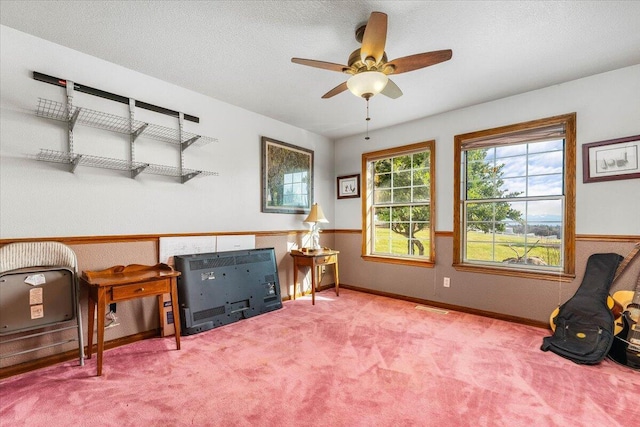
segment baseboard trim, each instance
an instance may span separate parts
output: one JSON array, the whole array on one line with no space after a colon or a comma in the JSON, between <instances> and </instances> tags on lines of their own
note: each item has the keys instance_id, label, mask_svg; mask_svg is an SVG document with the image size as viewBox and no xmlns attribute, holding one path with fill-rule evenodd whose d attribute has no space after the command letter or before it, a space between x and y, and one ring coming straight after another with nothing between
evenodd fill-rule
<instances>
[{"instance_id":1,"label":"baseboard trim","mask_svg":"<svg viewBox=\"0 0 640 427\"><path fill-rule=\"evenodd\" d=\"M550 329L548 323L533 320L529 319L476 309L433 301L391 293L364 288L341 283L339 287L346 289L397 299L428 306L449 310L462 312L500 320L546 329ZM328 289L331 287L327 286L322 288Z\"/></svg>"},{"instance_id":2,"label":"baseboard trim","mask_svg":"<svg viewBox=\"0 0 640 427\"><path fill-rule=\"evenodd\" d=\"M64 352L5 367L0 369L0 379L2 379L28 372L60 363L74 360L78 360L78 350L70 350ZM156 329L110 340L105 342L105 350L114 348L150 338L160 337L160 329ZM97 357L97 344L92 346L92 358ZM87 354L87 347L85 347L85 354Z\"/></svg>"}]
</instances>

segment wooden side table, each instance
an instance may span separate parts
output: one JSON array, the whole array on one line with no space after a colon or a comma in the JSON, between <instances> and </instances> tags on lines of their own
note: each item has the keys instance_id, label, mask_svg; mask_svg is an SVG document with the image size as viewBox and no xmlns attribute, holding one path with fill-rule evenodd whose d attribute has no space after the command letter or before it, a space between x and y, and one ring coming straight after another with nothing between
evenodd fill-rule
<instances>
[{"instance_id":1,"label":"wooden side table","mask_svg":"<svg viewBox=\"0 0 640 427\"><path fill-rule=\"evenodd\" d=\"M300 267L307 266L311 268L312 284L312 304L315 305L315 295L317 284L318 269L323 266L329 265L333 265L335 282L335 291L337 296L339 296L339 280L338 257L339 251L324 249L322 250L305 252L296 250L291 251L290 254L293 258L294 262L294 278L293 299L296 299L296 291L298 279L298 271Z\"/></svg>"},{"instance_id":2,"label":"wooden side table","mask_svg":"<svg viewBox=\"0 0 640 427\"><path fill-rule=\"evenodd\" d=\"M170 292L172 303L175 331L176 349L180 350L180 322L177 293L177 277L181 274L166 264L159 264L151 266L133 264L128 266L116 266L100 271L84 271L80 279L88 288L88 343L87 358L91 358L92 352L95 308L97 304L97 376L102 375L102 365L104 346L104 338L105 308L107 304L150 296L157 296L161 331L164 326L163 305L163 294Z\"/></svg>"}]
</instances>

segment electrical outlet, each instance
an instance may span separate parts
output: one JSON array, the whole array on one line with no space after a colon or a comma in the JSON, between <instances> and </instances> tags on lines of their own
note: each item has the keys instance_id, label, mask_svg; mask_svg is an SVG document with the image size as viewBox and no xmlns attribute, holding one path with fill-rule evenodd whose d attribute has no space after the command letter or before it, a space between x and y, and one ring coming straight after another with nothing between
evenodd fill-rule
<instances>
[{"instance_id":1,"label":"electrical outlet","mask_svg":"<svg viewBox=\"0 0 640 427\"><path fill-rule=\"evenodd\" d=\"M450 278L448 277L444 277L443 284L443 286L449 288L450 286Z\"/></svg>"}]
</instances>

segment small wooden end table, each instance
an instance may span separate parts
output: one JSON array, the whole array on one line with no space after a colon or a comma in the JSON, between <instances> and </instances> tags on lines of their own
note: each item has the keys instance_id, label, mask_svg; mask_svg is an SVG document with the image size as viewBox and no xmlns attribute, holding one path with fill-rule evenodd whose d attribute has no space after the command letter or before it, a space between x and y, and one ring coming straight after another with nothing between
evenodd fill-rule
<instances>
[{"instance_id":1,"label":"small wooden end table","mask_svg":"<svg viewBox=\"0 0 640 427\"><path fill-rule=\"evenodd\" d=\"M95 309L97 304L97 376L101 376L104 345L104 330L106 304L150 296L157 296L161 331L164 327L163 304L163 294L167 293L171 295L175 331L176 349L180 350L180 322L177 293L177 277L181 274L166 264L159 264L152 266L134 264L127 266L116 266L100 271L84 271L80 279L88 288L88 340L87 359L91 358L92 351Z\"/></svg>"},{"instance_id":2,"label":"small wooden end table","mask_svg":"<svg viewBox=\"0 0 640 427\"><path fill-rule=\"evenodd\" d=\"M292 250L289 254L293 257L294 263L294 279L293 298L295 301L296 295L296 291L298 279L298 271L300 267L307 266L311 268L312 284L312 304L315 305L315 294L318 283L317 279L318 273L318 269L323 266L329 265L333 265L334 271L336 297L339 296L339 280L338 257L339 251L327 249L314 251L306 251Z\"/></svg>"}]
</instances>

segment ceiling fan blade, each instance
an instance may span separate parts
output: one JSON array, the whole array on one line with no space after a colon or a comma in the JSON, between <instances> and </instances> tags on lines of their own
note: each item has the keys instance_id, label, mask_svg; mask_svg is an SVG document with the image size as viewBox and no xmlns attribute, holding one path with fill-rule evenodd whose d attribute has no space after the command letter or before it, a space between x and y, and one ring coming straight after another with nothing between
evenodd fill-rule
<instances>
[{"instance_id":1,"label":"ceiling fan blade","mask_svg":"<svg viewBox=\"0 0 640 427\"><path fill-rule=\"evenodd\" d=\"M376 64L380 62L384 54L387 30L387 14L380 12L372 12L365 29L362 41L361 54L361 60L366 63L366 58L374 58Z\"/></svg>"},{"instance_id":2,"label":"ceiling fan blade","mask_svg":"<svg viewBox=\"0 0 640 427\"><path fill-rule=\"evenodd\" d=\"M387 63L387 65L393 66L394 70L391 74L398 74L411 71L433 65L449 60L452 56L452 50L441 50L439 51L435 51L417 54L395 59Z\"/></svg>"},{"instance_id":3,"label":"ceiling fan blade","mask_svg":"<svg viewBox=\"0 0 640 427\"><path fill-rule=\"evenodd\" d=\"M328 62L308 59L296 58L292 58L291 62L303 65L334 71L343 72L349 69L349 67L344 65Z\"/></svg>"},{"instance_id":4,"label":"ceiling fan blade","mask_svg":"<svg viewBox=\"0 0 640 427\"><path fill-rule=\"evenodd\" d=\"M347 90L347 82L345 81L328 92L321 97L324 99L330 98L332 97Z\"/></svg>"},{"instance_id":5,"label":"ceiling fan blade","mask_svg":"<svg viewBox=\"0 0 640 427\"><path fill-rule=\"evenodd\" d=\"M392 80L388 80L388 81L383 91L379 93L384 95L393 99L399 98L399 97L403 95L403 93L400 89Z\"/></svg>"}]
</instances>

